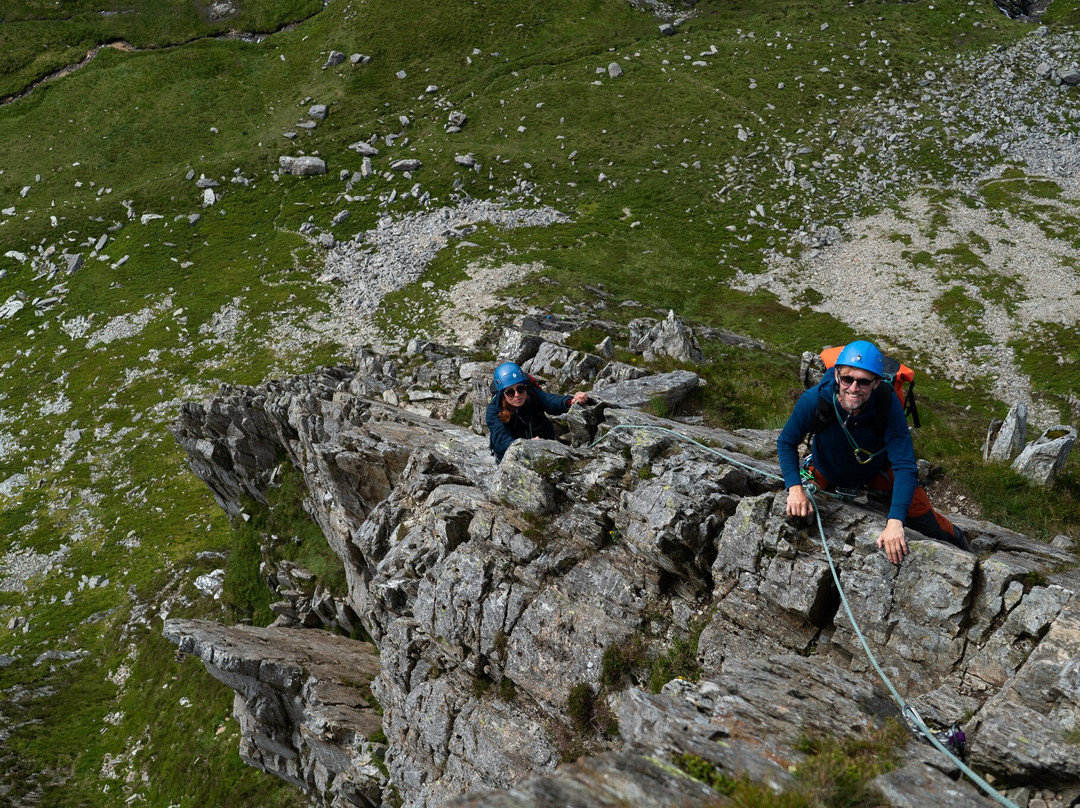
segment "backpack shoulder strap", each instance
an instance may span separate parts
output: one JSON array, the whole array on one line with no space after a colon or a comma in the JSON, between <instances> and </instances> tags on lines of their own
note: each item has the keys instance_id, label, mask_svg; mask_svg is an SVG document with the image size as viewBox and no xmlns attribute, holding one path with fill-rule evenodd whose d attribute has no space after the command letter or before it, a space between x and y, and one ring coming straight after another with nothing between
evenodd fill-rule
<instances>
[{"instance_id":1,"label":"backpack shoulder strap","mask_svg":"<svg viewBox=\"0 0 1080 808\"><path fill-rule=\"evenodd\" d=\"M805 438L804 444L807 452L812 450L813 441L816 434L827 426L836 419L836 415L832 406L829 400L819 396L811 427Z\"/></svg>"},{"instance_id":2,"label":"backpack shoulder strap","mask_svg":"<svg viewBox=\"0 0 1080 808\"><path fill-rule=\"evenodd\" d=\"M875 408L874 417L874 429L884 435L888 425L889 409L891 405L891 400L895 393L891 385L887 384L879 384L874 393Z\"/></svg>"}]
</instances>

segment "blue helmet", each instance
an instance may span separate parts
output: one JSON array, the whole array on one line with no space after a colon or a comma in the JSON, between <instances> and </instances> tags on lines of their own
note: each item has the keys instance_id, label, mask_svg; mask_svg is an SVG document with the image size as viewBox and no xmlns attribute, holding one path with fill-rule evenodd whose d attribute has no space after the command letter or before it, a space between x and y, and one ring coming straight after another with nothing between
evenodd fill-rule
<instances>
[{"instance_id":1,"label":"blue helmet","mask_svg":"<svg viewBox=\"0 0 1080 808\"><path fill-rule=\"evenodd\" d=\"M858 340L847 344L836 359L835 365L860 368L881 377L885 375L884 356L881 352L873 343L863 340Z\"/></svg>"},{"instance_id":2,"label":"blue helmet","mask_svg":"<svg viewBox=\"0 0 1080 808\"><path fill-rule=\"evenodd\" d=\"M512 362L504 362L497 367L494 372L494 384L497 392L501 392L506 389L515 385L527 382L527 377L519 366Z\"/></svg>"}]
</instances>

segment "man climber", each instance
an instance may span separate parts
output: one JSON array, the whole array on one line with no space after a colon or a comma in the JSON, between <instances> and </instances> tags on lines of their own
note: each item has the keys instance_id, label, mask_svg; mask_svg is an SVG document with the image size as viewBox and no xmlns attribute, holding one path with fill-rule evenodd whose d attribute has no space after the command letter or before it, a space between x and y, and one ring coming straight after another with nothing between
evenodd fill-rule
<instances>
[{"instance_id":1,"label":"man climber","mask_svg":"<svg viewBox=\"0 0 1080 808\"><path fill-rule=\"evenodd\" d=\"M786 511L789 516L806 517L814 510L804 488L800 470L799 448L808 434L813 434L811 453L806 465L819 490L868 488L891 492L891 501L886 524L876 543L885 550L888 561L899 565L908 551L905 535L905 524L932 538L971 551L963 531L934 510L924 489L918 484L916 460L910 431L900 401L888 383L882 385L885 357L874 344L861 339L844 346L831 372L827 372L821 382L802 393L777 440L779 460L788 495Z\"/></svg>"}]
</instances>

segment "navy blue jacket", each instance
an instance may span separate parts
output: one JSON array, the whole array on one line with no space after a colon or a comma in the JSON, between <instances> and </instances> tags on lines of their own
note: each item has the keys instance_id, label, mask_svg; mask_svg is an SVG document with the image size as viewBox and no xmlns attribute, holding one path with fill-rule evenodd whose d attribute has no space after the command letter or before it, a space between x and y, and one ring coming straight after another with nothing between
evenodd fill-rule
<instances>
[{"instance_id":1,"label":"navy blue jacket","mask_svg":"<svg viewBox=\"0 0 1080 808\"><path fill-rule=\"evenodd\" d=\"M860 447L870 453L884 450L864 465L859 463L835 413L815 436L811 447L814 465L832 486L839 488L857 488L866 484L882 469L892 467L895 477L888 517L905 521L918 480L916 460L910 432L899 398L894 394L872 395L863 410L851 417L847 424L848 432ZM819 384L805 391L797 402L777 441L778 457L786 488L801 484L799 472L799 446L813 427L820 402L824 401L831 413L838 389L834 374L829 372ZM883 433L875 416L876 410L884 402L889 407Z\"/></svg>"},{"instance_id":2,"label":"navy blue jacket","mask_svg":"<svg viewBox=\"0 0 1080 808\"><path fill-rule=\"evenodd\" d=\"M508 423L504 424L498 418L502 393L496 393L487 407L486 420L489 431L489 443L497 463L501 462L504 454L512 442L517 439L530 439L535 437L555 439L555 429L544 413L555 415L565 414L571 407L572 397L556 395L544 391L529 382L527 390L527 399L519 408L511 408L512 415Z\"/></svg>"}]
</instances>

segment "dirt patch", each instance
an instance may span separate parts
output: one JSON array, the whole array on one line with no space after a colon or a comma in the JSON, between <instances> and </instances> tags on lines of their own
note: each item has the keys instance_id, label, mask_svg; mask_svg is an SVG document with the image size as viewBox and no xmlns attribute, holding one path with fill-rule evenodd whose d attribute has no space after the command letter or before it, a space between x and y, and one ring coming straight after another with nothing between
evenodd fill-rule
<instances>
[{"instance_id":1,"label":"dirt patch","mask_svg":"<svg viewBox=\"0 0 1080 808\"><path fill-rule=\"evenodd\" d=\"M945 514L957 514L980 521L985 519L983 512L977 503L952 479L946 477L930 481L925 488L930 499L935 508Z\"/></svg>"},{"instance_id":2,"label":"dirt patch","mask_svg":"<svg viewBox=\"0 0 1080 808\"><path fill-rule=\"evenodd\" d=\"M543 264L536 262L527 264L503 264L496 266L484 266L478 263L471 263L465 268L470 279L458 283L447 292L449 305L440 317L443 334L454 335L450 343L470 348L474 347L484 335L488 328L486 312L503 302L497 293L504 288L520 281L529 275L544 268Z\"/></svg>"}]
</instances>

